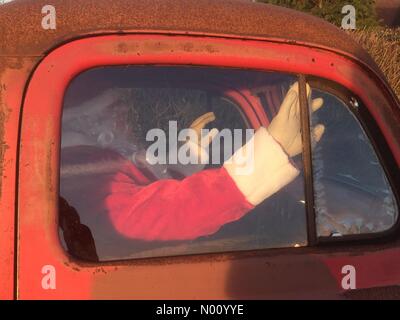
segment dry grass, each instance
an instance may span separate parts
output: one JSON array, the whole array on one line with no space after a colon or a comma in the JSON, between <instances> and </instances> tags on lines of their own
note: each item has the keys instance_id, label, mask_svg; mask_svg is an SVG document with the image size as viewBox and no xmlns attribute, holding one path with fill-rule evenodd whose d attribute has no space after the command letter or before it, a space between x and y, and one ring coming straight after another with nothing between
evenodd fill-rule
<instances>
[{"instance_id":1,"label":"dry grass","mask_svg":"<svg viewBox=\"0 0 400 320\"><path fill-rule=\"evenodd\" d=\"M368 29L351 32L351 35L370 53L386 76L391 86L399 98L400 100L400 28L395 29L383 28L378 28L374 29Z\"/></svg>"}]
</instances>

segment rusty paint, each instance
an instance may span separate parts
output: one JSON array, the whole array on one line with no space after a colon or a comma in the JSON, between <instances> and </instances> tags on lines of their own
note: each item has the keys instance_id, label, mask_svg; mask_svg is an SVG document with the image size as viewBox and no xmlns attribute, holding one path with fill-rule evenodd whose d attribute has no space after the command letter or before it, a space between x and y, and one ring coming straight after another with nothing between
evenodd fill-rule
<instances>
[{"instance_id":1,"label":"rusty paint","mask_svg":"<svg viewBox=\"0 0 400 320\"><path fill-rule=\"evenodd\" d=\"M53 172L51 164L52 158L52 153L54 149L55 142L51 141L48 145L46 153L46 184L48 188L49 194L53 193L56 189L55 187L54 189L53 180L54 182L53 176L54 172ZM50 202L53 199L49 199Z\"/></svg>"},{"instance_id":2,"label":"rusty paint","mask_svg":"<svg viewBox=\"0 0 400 320\"><path fill-rule=\"evenodd\" d=\"M48 3L43 0L28 0L19 2L15 1L1 6L0 27L3 31L2 36L4 41L0 41L0 55L41 57L56 47L69 41L83 37L106 34L153 33L176 35L203 35L241 39L266 40L314 47L340 53L358 61L378 77L390 89L385 77L371 56L353 39L340 29L323 20L301 12L268 4L254 3L244 0L226 0L220 1L206 0L178 2L171 0L152 0L144 1L116 0L111 3L106 0L81 0L77 6L74 0L56 0L51 3L57 8L57 30L45 30L41 28L41 8ZM398 97L392 93L393 100ZM19 17L24 16L23 22Z\"/></svg>"},{"instance_id":3,"label":"rusty paint","mask_svg":"<svg viewBox=\"0 0 400 320\"><path fill-rule=\"evenodd\" d=\"M20 110L24 88L27 80L36 60L36 59L17 57L4 57L0 56L0 222L0 299L12 299L14 294L14 260L15 254L14 250L15 202L16 196L15 192L16 188L17 142Z\"/></svg>"},{"instance_id":4,"label":"rusty paint","mask_svg":"<svg viewBox=\"0 0 400 320\"><path fill-rule=\"evenodd\" d=\"M41 26L41 8L48 3L44 0L29 0L27 1L17 1L3 5L1 9L0 23L3 39L0 43L0 52L4 55L26 55L41 56L56 46L81 36L100 33L155 32L182 34L194 34L271 39L297 44L303 43L346 53L371 66L376 72L380 72L373 60L352 38L335 26L323 20L301 12L281 7L242 0L226 0L222 1L206 0L179 1L171 0L152 0L142 1L120 0L113 1L101 0L81 0L78 5L75 0L53 0L51 4L57 9L57 30L44 30Z\"/></svg>"},{"instance_id":5,"label":"rusty paint","mask_svg":"<svg viewBox=\"0 0 400 320\"><path fill-rule=\"evenodd\" d=\"M6 95L5 94L4 91L6 91L5 86L5 85L1 86L0 84L0 200L2 197L2 182L4 178L5 166L4 162L5 160L5 156L6 152L9 147L6 140L5 139L5 125L6 123L9 119L11 111L2 101L2 96Z\"/></svg>"}]
</instances>

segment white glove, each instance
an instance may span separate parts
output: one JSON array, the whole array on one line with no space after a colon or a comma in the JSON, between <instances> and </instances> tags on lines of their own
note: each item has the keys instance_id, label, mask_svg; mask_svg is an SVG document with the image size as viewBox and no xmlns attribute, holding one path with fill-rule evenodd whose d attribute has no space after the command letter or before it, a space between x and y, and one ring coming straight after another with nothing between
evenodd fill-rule
<instances>
[{"instance_id":1,"label":"white glove","mask_svg":"<svg viewBox=\"0 0 400 320\"><path fill-rule=\"evenodd\" d=\"M204 169L205 165L209 163L209 155L207 149L208 146L217 135L218 135L219 131L215 128L211 129L203 138L201 135L201 130L209 123L215 120L215 114L212 112L208 112L199 117L190 125L189 129L194 130L195 135L189 139L180 147L189 152L191 159L194 163L184 164L179 163L177 164L168 164L168 170L174 171L179 173L184 176L189 176Z\"/></svg>"},{"instance_id":2,"label":"white glove","mask_svg":"<svg viewBox=\"0 0 400 320\"><path fill-rule=\"evenodd\" d=\"M155 158L145 150L138 151L132 155L132 161L137 165L148 170L158 179L169 179L178 176L186 177L202 170L209 161L209 155L207 149L208 146L211 142L218 134L218 130L215 128L211 130L203 137L201 135L201 130L210 122L215 120L215 116L213 112L209 112L197 118L191 125L189 129L194 130L194 131L188 140L182 143L178 150L171 151L173 152L182 152L190 157L185 158L190 163L180 163L178 157L178 163L159 164Z\"/></svg>"},{"instance_id":3,"label":"white glove","mask_svg":"<svg viewBox=\"0 0 400 320\"><path fill-rule=\"evenodd\" d=\"M263 201L284 187L292 181L298 176L299 172L290 162L288 156L281 147L268 132L265 127L261 127L247 143L235 152L231 158L224 163L224 167L239 189L248 201L255 206Z\"/></svg>"},{"instance_id":4,"label":"white glove","mask_svg":"<svg viewBox=\"0 0 400 320\"><path fill-rule=\"evenodd\" d=\"M288 155L292 157L302 153L302 141L300 115L299 90L298 82L295 82L286 95L277 115L273 119L268 127L269 132L281 145ZM319 142L324 132L325 128L322 124L318 124L313 128L312 135L313 143ZM323 98L318 98L310 102L312 107L312 112L318 110L323 104ZM310 101L311 93L311 87L307 84L307 97Z\"/></svg>"}]
</instances>

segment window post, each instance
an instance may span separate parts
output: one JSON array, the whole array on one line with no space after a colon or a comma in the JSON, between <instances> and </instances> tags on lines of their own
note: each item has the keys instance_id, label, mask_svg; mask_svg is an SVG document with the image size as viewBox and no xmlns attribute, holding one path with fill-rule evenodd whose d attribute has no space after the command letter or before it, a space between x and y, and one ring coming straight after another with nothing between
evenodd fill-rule
<instances>
[{"instance_id":1,"label":"window post","mask_svg":"<svg viewBox=\"0 0 400 320\"><path fill-rule=\"evenodd\" d=\"M316 219L314 203L314 195L313 174L311 146L310 115L306 87L306 77L303 75L299 75L299 90L300 112L302 133L303 161L303 165L305 189L305 201L307 217L307 222L308 244L312 246L316 244L317 242Z\"/></svg>"}]
</instances>

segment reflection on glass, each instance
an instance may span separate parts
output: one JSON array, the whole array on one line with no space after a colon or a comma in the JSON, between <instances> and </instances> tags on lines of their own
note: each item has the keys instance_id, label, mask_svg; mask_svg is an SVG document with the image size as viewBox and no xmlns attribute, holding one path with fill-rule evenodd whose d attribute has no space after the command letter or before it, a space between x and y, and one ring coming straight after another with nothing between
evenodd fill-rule
<instances>
[{"instance_id":1,"label":"reflection on glass","mask_svg":"<svg viewBox=\"0 0 400 320\"><path fill-rule=\"evenodd\" d=\"M278 114L287 109L298 114L298 100L288 101L288 91L297 79L288 75L240 70L187 67L161 67L129 66L97 68L83 73L73 80L65 95L62 124L60 183L60 232L64 245L70 254L85 260L101 261L121 259L244 250L278 247L297 247L306 245L307 234L305 217L303 181L301 175L301 146L290 140L290 148L285 140L288 131L278 129L293 127L292 133L295 138L300 131L299 118L277 124ZM227 163L231 157L253 142L256 174L240 176ZM251 136L246 133L261 119L270 130L250 130ZM179 134L188 128L196 135L181 139ZM274 119L274 129L267 126Z\"/></svg>"},{"instance_id":2,"label":"reflection on glass","mask_svg":"<svg viewBox=\"0 0 400 320\"><path fill-rule=\"evenodd\" d=\"M331 94L318 90L313 90L314 98L320 97L324 99L324 108L312 115L311 122L313 127L321 122L325 127L325 132L321 141L313 146L313 161L315 204L317 219L318 236L338 236L356 234L364 234L381 232L390 229L395 223L397 219L397 210L393 194L380 163L364 131L358 121L343 102Z\"/></svg>"}]
</instances>

